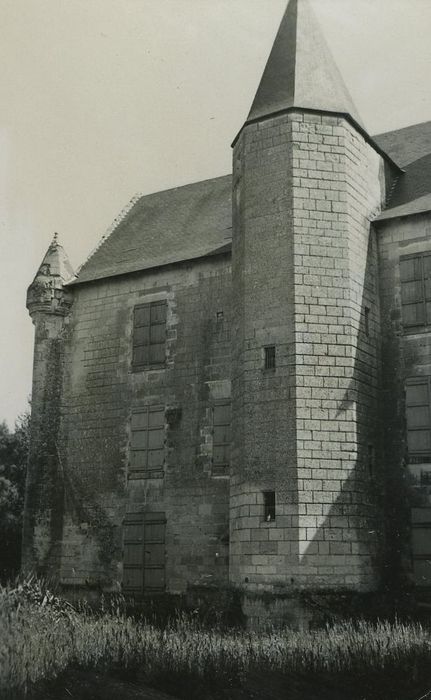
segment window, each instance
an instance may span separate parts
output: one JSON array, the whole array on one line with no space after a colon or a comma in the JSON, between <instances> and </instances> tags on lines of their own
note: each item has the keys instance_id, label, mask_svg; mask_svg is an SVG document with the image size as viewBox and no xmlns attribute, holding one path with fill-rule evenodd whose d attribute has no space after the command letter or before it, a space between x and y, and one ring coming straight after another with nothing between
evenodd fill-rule
<instances>
[{"instance_id":1,"label":"window","mask_svg":"<svg viewBox=\"0 0 431 700\"><path fill-rule=\"evenodd\" d=\"M213 476L224 475L229 471L231 440L231 404L230 400L216 402L213 408L213 448L212 471Z\"/></svg>"},{"instance_id":2,"label":"window","mask_svg":"<svg viewBox=\"0 0 431 700\"><path fill-rule=\"evenodd\" d=\"M275 506L275 491L263 491L264 501L264 519L267 523L275 520L276 511Z\"/></svg>"},{"instance_id":3,"label":"window","mask_svg":"<svg viewBox=\"0 0 431 700\"><path fill-rule=\"evenodd\" d=\"M145 304L139 305L134 308L133 328L133 354L132 365L135 370L164 365L165 361L166 319L166 301L158 301Z\"/></svg>"},{"instance_id":4,"label":"window","mask_svg":"<svg viewBox=\"0 0 431 700\"><path fill-rule=\"evenodd\" d=\"M128 514L123 524L123 589L131 593L140 594L151 594L165 591L165 531L166 521L164 513L137 513L135 514Z\"/></svg>"},{"instance_id":5,"label":"window","mask_svg":"<svg viewBox=\"0 0 431 700\"><path fill-rule=\"evenodd\" d=\"M411 463L431 462L431 377L420 377L408 379L406 383L406 411L408 447L409 459Z\"/></svg>"},{"instance_id":6,"label":"window","mask_svg":"<svg viewBox=\"0 0 431 700\"><path fill-rule=\"evenodd\" d=\"M364 311L364 326L365 334L368 338L370 334L370 308L365 306Z\"/></svg>"},{"instance_id":7,"label":"window","mask_svg":"<svg viewBox=\"0 0 431 700\"><path fill-rule=\"evenodd\" d=\"M130 459L129 475L133 478L147 478L163 476L163 472L165 452L165 409L161 406L151 406L132 412L131 422Z\"/></svg>"},{"instance_id":8,"label":"window","mask_svg":"<svg viewBox=\"0 0 431 700\"><path fill-rule=\"evenodd\" d=\"M401 293L403 322L406 327L412 327L423 326L431 323L431 252L413 256L406 256L400 259Z\"/></svg>"},{"instance_id":9,"label":"window","mask_svg":"<svg viewBox=\"0 0 431 700\"><path fill-rule=\"evenodd\" d=\"M275 369L276 365L276 353L275 346L266 346L264 349L264 369L266 370Z\"/></svg>"}]
</instances>

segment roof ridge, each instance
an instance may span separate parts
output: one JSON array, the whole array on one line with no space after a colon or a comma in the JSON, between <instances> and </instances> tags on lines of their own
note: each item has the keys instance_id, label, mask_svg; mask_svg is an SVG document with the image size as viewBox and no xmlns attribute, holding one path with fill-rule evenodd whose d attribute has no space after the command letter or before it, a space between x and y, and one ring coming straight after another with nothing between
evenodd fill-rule
<instances>
[{"instance_id":1,"label":"roof ridge","mask_svg":"<svg viewBox=\"0 0 431 700\"><path fill-rule=\"evenodd\" d=\"M150 191L152 192L143 193L139 196L144 197L148 197L165 193L184 188L191 187L202 184L212 182L216 180L227 178L232 178L232 172L228 172L223 175L219 175L212 177L205 178L201 180L197 180L189 182L182 184L174 185L165 189Z\"/></svg>"},{"instance_id":2,"label":"roof ridge","mask_svg":"<svg viewBox=\"0 0 431 700\"><path fill-rule=\"evenodd\" d=\"M387 130L388 131L383 131L372 135L373 138L376 138L391 134L397 133L401 131L418 127L431 123L431 119L430 119L419 122L416 122L405 126Z\"/></svg>"},{"instance_id":3,"label":"roof ridge","mask_svg":"<svg viewBox=\"0 0 431 700\"><path fill-rule=\"evenodd\" d=\"M79 274L82 269L102 246L118 227L120 223L124 220L133 207L144 195L141 193L136 193L122 209L110 225L96 245L91 251L86 258L76 270L76 277L79 277Z\"/></svg>"}]
</instances>

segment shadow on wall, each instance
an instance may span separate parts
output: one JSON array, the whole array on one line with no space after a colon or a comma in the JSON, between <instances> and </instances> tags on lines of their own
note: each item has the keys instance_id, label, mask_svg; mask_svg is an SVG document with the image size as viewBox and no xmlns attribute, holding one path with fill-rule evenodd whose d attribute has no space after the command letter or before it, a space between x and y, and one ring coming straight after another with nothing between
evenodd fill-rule
<instances>
[{"instance_id":1,"label":"shadow on wall","mask_svg":"<svg viewBox=\"0 0 431 700\"><path fill-rule=\"evenodd\" d=\"M349 329L356 339L349 347L354 354L352 375L343 397L336 408L331 410L333 422L350 422L350 442L345 445L345 459L341 458L326 479L322 477L322 491L313 491L313 503L307 504L307 510L315 521L314 528L308 515L298 514L299 539L297 552L298 572L303 571L312 575L317 588L325 585L370 590L383 586L398 586L400 524L406 517L399 473L392 473L387 490L383 437L384 403L382 399L379 301L377 258L375 234L371 229L368 247L358 330L353 320ZM324 503L335 490L333 481L337 481L338 494L332 503ZM323 515L314 515L317 511L312 507L322 505ZM343 376L341 367L336 376ZM316 579L313 573L318 565Z\"/></svg>"}]
</instances>

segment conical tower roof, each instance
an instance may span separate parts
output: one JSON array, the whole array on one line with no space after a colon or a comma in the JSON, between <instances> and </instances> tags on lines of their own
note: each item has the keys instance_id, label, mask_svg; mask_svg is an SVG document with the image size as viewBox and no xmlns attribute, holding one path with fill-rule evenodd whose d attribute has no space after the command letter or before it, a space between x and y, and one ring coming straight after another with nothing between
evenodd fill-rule
<instances>
[{"instance_id":1,"label":"conical tower roof","mask_svg":"<svg viewBox=\"0 0 431 700\"><path fill-rule=\"evenodd\" d=\"M248 117L247 122L258 120L287 109L296 108L348 114L362 127L362 122L324 38L316 18L307 0L290 0L279 29Z\"/></svg>"},{"instance_id":2,"label":"conical tower roof","mask_svg":"<svg viewBox=\"0 0 431 700\"><path fill-rule=\"evenodd\" d=\"M55 233L53 239L40 265L35 278L36 280L39 276L57 278L57 282L61 284L65 284L70 281L75 275L74 271L71 265L67 255L63 247L58 242L58 235Z\"/></svg>"},{"instance_id":3,"label":"conical tower roof","mask_svg":"<svg viewBox=\"0 0 431 700\"><path fill-rule=\"evenodd\" d=\"M27 291L27 307L31 313L42 310L48 312L64 314L67 308L69 300L69 295L64 286L74 278L75 274L64 249L58 242L56 233L39 267L34 279Z\"/></svg>"}]
</instances>

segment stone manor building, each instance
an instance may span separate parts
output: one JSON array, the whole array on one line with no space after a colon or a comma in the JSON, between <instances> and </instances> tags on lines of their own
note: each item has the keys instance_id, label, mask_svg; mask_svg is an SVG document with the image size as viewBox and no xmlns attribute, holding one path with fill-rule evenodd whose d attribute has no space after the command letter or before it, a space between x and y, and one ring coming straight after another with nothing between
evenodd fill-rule
<instances>
[{"instance_id":1,"label":"stone manor building","mask_svg":"<svg viewBox=\"0 0 431 700\"><path fill-rule=\"evenodd\" d=\"M183 593L194 586L223 586L229 582L247 592L296 592L302 589L372 591L386 585L431 585L431 121L372 137L363 125L306 0L290 0L249 114L233 143L233 174L136 198L75 275L61 246L54 238L28 291L27 304L35 329L31 448L25 510L23 568L55 576L64 587L125 591L132 594Z\"/></svg>"}]
</instances>

